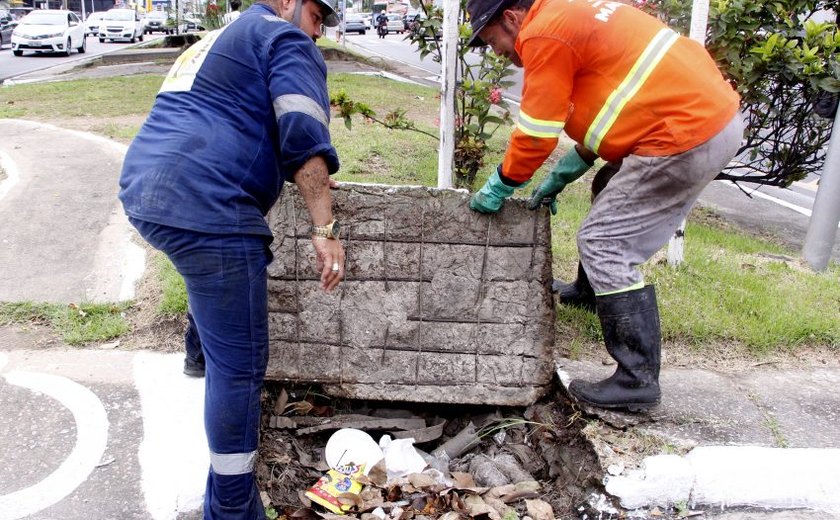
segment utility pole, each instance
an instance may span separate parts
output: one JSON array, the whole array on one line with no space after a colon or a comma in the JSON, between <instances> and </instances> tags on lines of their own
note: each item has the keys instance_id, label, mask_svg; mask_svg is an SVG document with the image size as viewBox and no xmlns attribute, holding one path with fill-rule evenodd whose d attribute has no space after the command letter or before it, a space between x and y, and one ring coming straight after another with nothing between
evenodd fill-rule
<instances>
[{"instance_id":1,"label":"utility pole","mask_svg":"<svg viewBox=\"0 0 840 520\"><path fill-rule=\"evenodd\" d=\"M451 188L453 184L454 156L455 144L455 92L457 76L458 50L458 23L460 7L460 0L443 0L443 16L441 65L440 139L439 159L438 168L438 188Z\"/></svg>"},{"instance_id":2,"label":"utility pole","mask_svg":"<svg viewBox=\"0 0 840 520\"><path fill-rule=\"evenodd\" d=\"M828 149L815 200L803 249L803 256L807 263L816 271L822 271L827 268L840 222L840 124L840 109L835 116Z\"/></svg>"},{"instance_id":3,"label":"utility pole","mask_svg":"<svg viewBox=\"0 0 840 520\"><path fill-rule=\"evenodd\" d=\"M708 21L709 4L709 0L693 0L690 32L689 37L694 40L705 46L705 39ZM684 219L669 241L667 252L667 261L669 266L679 266L684 260L684 238L686 223Z\"/></svg>"}]
</instances>

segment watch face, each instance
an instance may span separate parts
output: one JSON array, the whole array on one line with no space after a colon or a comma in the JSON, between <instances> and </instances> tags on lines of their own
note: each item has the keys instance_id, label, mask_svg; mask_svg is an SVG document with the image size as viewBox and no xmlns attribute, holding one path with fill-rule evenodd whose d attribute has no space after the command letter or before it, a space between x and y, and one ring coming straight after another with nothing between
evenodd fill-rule
<instances>
[{"instance_id":1,"label":"watch face","mask_svg":"<svg viewBox=\"0 0 840 520\"><path fill-rule=\"evenodd\" d=\"M334 237L338 238L340 234L341 228L340 223L336 220L334 220L331 229L331 233Z\"/></svg>"}]
</instances>

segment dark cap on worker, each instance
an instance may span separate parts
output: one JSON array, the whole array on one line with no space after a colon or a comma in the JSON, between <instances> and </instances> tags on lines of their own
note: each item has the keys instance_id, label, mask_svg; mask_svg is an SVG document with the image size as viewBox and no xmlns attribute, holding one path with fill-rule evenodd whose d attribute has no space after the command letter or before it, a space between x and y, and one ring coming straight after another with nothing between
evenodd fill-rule
<instances>
[{"instance_id":1,"label":"dark cap on worker","mask_svg":"<svg viewBox=\"0 0 840 520\"><path fill-rule=\"evenodd\" d=\"M470 47L476 47L485 46L486 44L482 39L478 37L479 32L500 12L507 6L514 2L511 0L469 0L466 9L469 16L472 30L472 35L467 44Z\"/></svg>"}]
</instances>

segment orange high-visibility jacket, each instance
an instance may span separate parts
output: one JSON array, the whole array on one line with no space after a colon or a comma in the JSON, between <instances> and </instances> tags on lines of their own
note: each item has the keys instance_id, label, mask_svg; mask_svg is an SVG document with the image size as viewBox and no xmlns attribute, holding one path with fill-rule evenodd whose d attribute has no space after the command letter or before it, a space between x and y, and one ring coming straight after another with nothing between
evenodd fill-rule
<instances>
[{"instance_id":1,"label":"orange high-visibility jacket","mask_svg":"<svg viewBox=\"0 0 840 520\"><path fill-rule=\"evenodd\" d=\"M519 118L506 153L502 168L505 177L517 182L529 180L555 148L561 131L585 147L607 160L618 160L628 155L663 156L684 152L708 140L724 128L738 110L739 96L725 80L702 45L678 34L654 18L630 6L614 1L560 0L536 0L524 19L515 46L524 66L524 83Z\"/></svg>"}]
</instances>

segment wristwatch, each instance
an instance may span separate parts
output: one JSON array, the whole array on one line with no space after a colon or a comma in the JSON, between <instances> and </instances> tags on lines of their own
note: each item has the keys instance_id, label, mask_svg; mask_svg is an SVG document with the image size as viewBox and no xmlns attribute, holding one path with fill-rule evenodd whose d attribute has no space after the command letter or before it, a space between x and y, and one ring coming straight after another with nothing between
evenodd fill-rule
<instances>
[{"instance_id":1,"label":"wristwatch","mask_svg":"<svg viewBox=\"0 0 840 520\"><path fill-rule=\"evenodd\" d=\"M311 232L314 237L320 237L328 239L338 239L340 235L340 224L337 220L333 219L329 224L322 226L312 226Z\"/></svg>"}]
</instances>

